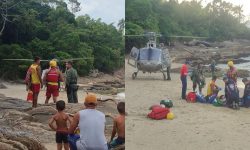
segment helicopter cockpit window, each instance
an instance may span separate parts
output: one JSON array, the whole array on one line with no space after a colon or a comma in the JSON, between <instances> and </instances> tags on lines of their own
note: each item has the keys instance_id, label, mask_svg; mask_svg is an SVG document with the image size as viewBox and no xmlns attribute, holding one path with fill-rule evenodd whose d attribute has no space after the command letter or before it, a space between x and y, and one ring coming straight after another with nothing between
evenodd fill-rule
<instances>
[{"instance_id":1,"label":"helicopter cockpit window","mask_svg":"<svg viewBox=\"0 0 250 150\"><path fill-rule=\"evenodd\" d=\"M142 60L158 60L156 61L160 60L161 56L161 51L158 49L142 49L141 48L140 53L139 59Z\"/></svg>"}]
</instances>

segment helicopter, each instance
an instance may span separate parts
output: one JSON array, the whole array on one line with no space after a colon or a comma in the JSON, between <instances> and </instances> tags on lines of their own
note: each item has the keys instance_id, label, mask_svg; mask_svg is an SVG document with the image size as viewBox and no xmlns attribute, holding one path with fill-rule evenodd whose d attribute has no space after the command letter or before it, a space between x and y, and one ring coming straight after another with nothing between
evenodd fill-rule
<instances>
[{"instance_id":1,"label":"helicopter","mask_svg":"<svg viewBox=\"0 0 250 150\"><path fill-rule=\"evenodd\" d=\"M128 36L143 36L148 38L148 41L145 47L138 49L135 47L132 48L128 59L128 64L136 69L136 70L132 75L132 79L135 79L137 76L139 71L141 71L144 73L149 72L147 73L152 73L161 72L163 75L163 79L166 80L171 80L170 74L171 64L171 60L168 49L164 48L162 44L158 48L156 45L156 38L161 36L161 35L154 32L150 32L140 35L125 35ZM133 59L134 63L130 61ZM167 73L167 78L166 76Z\"/></svg>"}]
</instances>

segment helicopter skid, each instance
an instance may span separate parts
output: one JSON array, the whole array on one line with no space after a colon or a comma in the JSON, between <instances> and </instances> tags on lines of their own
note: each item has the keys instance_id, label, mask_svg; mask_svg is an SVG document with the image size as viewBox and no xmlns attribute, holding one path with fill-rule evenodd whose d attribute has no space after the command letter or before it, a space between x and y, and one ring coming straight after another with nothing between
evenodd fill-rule
<instances>
[{"instance_id":1,"label":"helicopter skid","mask_svg":"<svg viewBox=\"0 0 250 150\"><path fill-rule=\"evenodd\" d=\"M163 75L163 80L171 80L170 75L168 71L165 71L162 70L157 72L161 72ZM138 71L133 72L132 77L133 80L137 77L138 73L140 70L136 70ZM155 72L141 71L145 74L146 73L151 73L149 74L154 73L158 73L156 72ZM166 72L167 72L167 76L166 77ZM167 79L167 77L168 77L168 78Z\"/></svg>"}]
</instances>

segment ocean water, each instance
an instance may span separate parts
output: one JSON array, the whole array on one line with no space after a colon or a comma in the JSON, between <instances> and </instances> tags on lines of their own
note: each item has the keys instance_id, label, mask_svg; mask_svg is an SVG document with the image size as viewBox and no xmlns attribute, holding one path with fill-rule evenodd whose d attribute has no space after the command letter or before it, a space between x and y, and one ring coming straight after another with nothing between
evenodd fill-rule
<instances>
[{"instance_id":1,"label":"ocean water","mask_svg":"<svg viewBox=\"0 0 250 150\"><path fill-rule=\"evenodd\" d=\"M246 70L250 71L250 62L250 56L248 57L243 57L240 59L247 60L249 61L249 62L245 62L240 64L235 64L235 67L238 69ZM227 69L228 68L227 64L218 64L217 67L223 69Z\"/></svg>"}]
</instances>

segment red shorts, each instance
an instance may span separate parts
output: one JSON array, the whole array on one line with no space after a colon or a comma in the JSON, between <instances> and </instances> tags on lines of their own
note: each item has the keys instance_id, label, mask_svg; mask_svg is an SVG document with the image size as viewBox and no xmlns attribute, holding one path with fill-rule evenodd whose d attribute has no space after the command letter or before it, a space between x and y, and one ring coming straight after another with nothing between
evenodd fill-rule
<instances>
[{"instance_id":1,"label":"red shorts","mask_svg":"<svg viewBox=\"0 0 250 150\"><path fill-rule=\"evenodd\" d=\"M59 96L59 92L58 85L47 85L47 89L46 94L47 97L51 97L51 95L54 97L58 97Z\"/></svg>"},{"instance_id":2,"label":"red shorts","mask_svg":"<svg viewBox=\"0 0 250 150\"><path fill-rule=\"evenodd\" d=\"M41 85L39 84L31 84L31 88L32 92L37 94L41 91L40 90Z\"/></svg>"}]
</instances>

